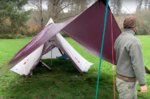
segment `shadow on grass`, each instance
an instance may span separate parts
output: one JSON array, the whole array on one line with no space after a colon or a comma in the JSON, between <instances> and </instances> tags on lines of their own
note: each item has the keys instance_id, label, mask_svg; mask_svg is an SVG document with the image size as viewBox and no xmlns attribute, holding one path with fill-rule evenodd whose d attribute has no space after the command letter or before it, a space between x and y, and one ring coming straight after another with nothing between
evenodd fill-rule
<instances>
[{"instance_id":1,"label":"shadow on grass","mask_svg":"<svg viewBox=\"0 0 150 99\"><path fill-rule=\"evenodd\" d=\"M72 64L69 60L53 60L53 65L51 66L52 70L50 71L44 67L40 66L33 71L33 76L31 77L24 77L16 75L16 76L8 85L4 90L5 91L3 95L4 96L9 97L12 99L90 99L94 98L95 94L95 88L97 76L97 73L95 72L89 72L84 74L80 74ZM112 80L111 76L104 73L100 74L105 76L101 76L100 85L100 97L102 97L102 99L111 99L112 97ZM44 60L47 65L48 63L49 67L51 63L49 60Z\"/></svg>"}]
</instances>

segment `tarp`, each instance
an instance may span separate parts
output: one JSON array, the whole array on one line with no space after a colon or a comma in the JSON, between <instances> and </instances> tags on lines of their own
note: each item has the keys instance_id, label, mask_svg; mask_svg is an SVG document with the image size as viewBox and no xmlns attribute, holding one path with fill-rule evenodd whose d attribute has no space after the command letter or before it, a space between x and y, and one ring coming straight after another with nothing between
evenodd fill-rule
<instances>
[{"instance_id":1,"label":"tarp","mask_svg":"<svg viewBox=\"0 0 150 99\"><path fill-rule=\"evenodd\" d=\"M44 44L50 40L58 33L67 25L71 22L72 22L75 17L62 23L52 23L48 25L36 36L24 47L14 56L10 62L10 64L14 65L15 64L17 63L30 54L35 50L41 46L43 44ZM47 45L45 48L44 46L44 52L42 53L46 53L47 49L46 51ZM54 46L49 46L52 47Z\"/></svg>"},{"instance_id":2,"label":"tarp","mask_svg":"<svg viewBox=\"0 0 150 99\"><path fill-rule=\"evenodd\" d=\"M87 72L91 66L92 65L94 64L88 61L79 54L69 43L65 40L61 34L57 34L56 37L57 42L57 46L64 52L65 52L72 61L72 63L73 61L75 65L79 72Z\"/></svg>"},{"instance_id":3,"label":"tarp","mask_svg":"<svg viewBox=\"0 0 150 99\"><path fill-rule=\"evenodd\" d=\"M87 72L91 66L92 64L92 63L88 61L84 58L69 44L64 38L61 34L56 34L55 38L54 36L53 39L53 43L50 42L48 46L47 42L46 44L42 44L40 47L35 50L30 54L22 60L16 64L12 69L11 67L11 71L15 72L21 75L29 75L35 67L39 62L42 57L42 53L45 51L43 50L44 46L50 50L51 46L54 46L58 48L62 51L65 52L75 65L75 66L78 70L80 72ZM47 51L48 53L48 50Z\"/></svg>"},{"instance_id":4,"label":"tarp","mask_svg":"<svg viewBox=\"0 0 150 99\"><path fill-rule=\"evenodd\" d=\"M102 31L103 31L105 8L106 8L104 3L102 2L97 2L87 10L84 12L72 22L63 29L64 33L68 34L70 36L86 48L91 52L98 56L100 55L100 51L102 36ZM109 9L107 21L106 31L105 36L104 47L103 58L110 62L112 62L112 42L111 33L113 33L113 42L114 44L115 40L121 32L112 14L110 9Z\"/></svg>"},{"instance_id":5,"label":"tarp","mask_svg":"<svg viewBox=\"0 0 150 99\"><path fill-rule=\"evenodd\" d=\"M71 19L61 23L52 23L45 27L37 36L32 39L30 43L29 43L18 52L13 58L10 63L12 64L16 64L34 51L42 45L49 41L50 40L58 33L62 30L65 33L69 35L75 40L78 42L88 50L96 55L100 56L99 55L99 51L101 44L102 33L104 20L105 6L105 5L102 0L100 0L96 2L90 7L82 13L72 18ZM107 21L107 26L106 31L105 42L104 47L103 58L110 62L112 61L112 52L111 54L112 43L110 34L113 32L114 33L113 37L114 39L113 44L117 37L121 32L113 16L111 21L111 12L109 8L109 13ZM45 46L44 46L42 54L47 52L47 48L48 49L52 48L52 46L49 47ZM113 28L111 28L111 27L111 22L113 26Z\"/></svg>"}]
</instances>

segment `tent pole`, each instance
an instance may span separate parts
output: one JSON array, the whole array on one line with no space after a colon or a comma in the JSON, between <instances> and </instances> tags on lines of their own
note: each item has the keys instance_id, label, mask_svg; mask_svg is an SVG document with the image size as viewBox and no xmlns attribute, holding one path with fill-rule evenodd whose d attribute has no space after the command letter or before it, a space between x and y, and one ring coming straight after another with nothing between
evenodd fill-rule
<instances>
[{"instance_id":1,"label":"tent pole","mask_svg":"<svg viewBox=\"0 0 150 99\"><path fill-rule=\"evenodd\" d=\"M51 68L45 63L41 60L40 61L44 67L45 66L47 69L51 70Z\"/></svg>"}]
</instances>

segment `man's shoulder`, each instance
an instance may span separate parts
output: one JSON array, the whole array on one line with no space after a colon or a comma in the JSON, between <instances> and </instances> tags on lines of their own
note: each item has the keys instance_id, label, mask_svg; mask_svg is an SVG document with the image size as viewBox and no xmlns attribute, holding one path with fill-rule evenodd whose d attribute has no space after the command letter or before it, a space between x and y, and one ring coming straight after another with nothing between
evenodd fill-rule
<instances>
[{"instance_id":1,"label":"man's shoulder","mask_svg":"<svg viewBox=\"0 0 150 99\"><path fill-rule=\"evenodd\" d=\"M125 42L125 44L126 44L129 45L127 44L132 45L141 45L140 41L137 37L132 34L124 32L122 32L118 37L116 40L116 42L120 42L121 41Z\"/></svg>"},{"instance_id":2,"label":"man's shoulder","mask_svg":"<svg viewBox=\"0 0 150 99\"><path fill-rule=\"evenodd\" d=\"M133 34L135 33L131 30L127 30L123 32L122 32L120 36L121 39L123 39L123 38L127 40L127 41L138 42L139 44L140 40Z\"/></svg>"},{"instance_id":3,"label":"man's shoulder","mask_svg":"<svg viewBox=\"0 0 150 99\"><path fill-rule=\"evenodd\" d=\"M141 46L141 43L139 39L135 37L132 37L131 43L132 45Z\"/></svg>"}]
</instances>

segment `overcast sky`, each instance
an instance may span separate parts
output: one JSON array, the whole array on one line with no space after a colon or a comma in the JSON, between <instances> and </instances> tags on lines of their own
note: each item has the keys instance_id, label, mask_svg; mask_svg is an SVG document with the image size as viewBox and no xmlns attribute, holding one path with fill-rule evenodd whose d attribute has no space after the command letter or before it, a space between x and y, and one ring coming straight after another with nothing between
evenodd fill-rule
<instances>
[{"instance_id":1,"label":"overcast sky","mask_svg":"<svg viewBox=\"0 0 150 99\"><path fill-rule=\"evenodd\" d=\"M122 10L121 8L122 12L123 13L134 13L136 11L137 5L138 5L137 0L123 0L122 3L123 1L122 6Z\"/></svg>"},{"instance_id":2,"label":"overcast sky","mask_svg":"<svg viewBox=\"0 0 150 99\"><path fill-rule=\"evenodd\" d=\"M136 10L136 8L138 4L137 5L137 0L122 0L122 10L121 8L122 13L134 13ZM36 6L29 4L27 4L24 8L26 9L24 10L35 9L36 9ZM43 2L43 9L47 9L46 2ZM66 12L67 12L67 9L63 10ZM91 3L92 5L92 0ZM95 0L93 0L93 1L94 1Z\"/></svg>"}]
</instances>

